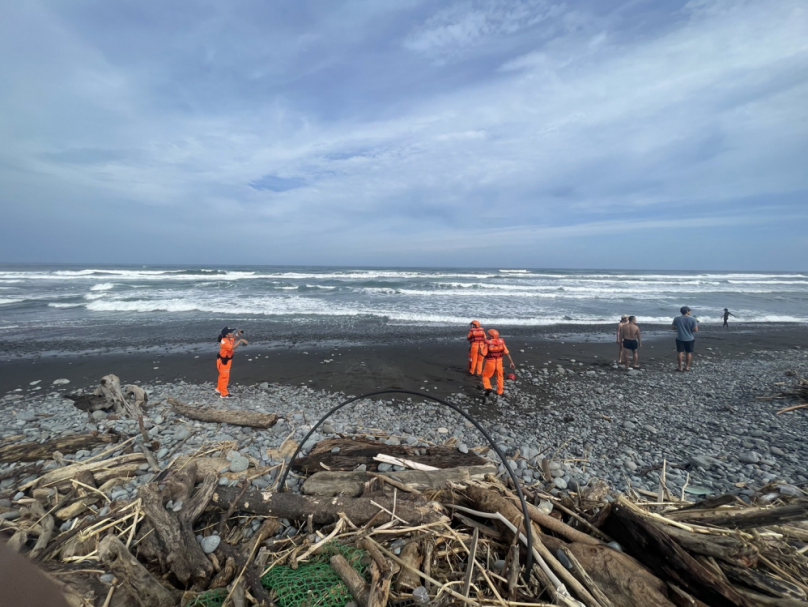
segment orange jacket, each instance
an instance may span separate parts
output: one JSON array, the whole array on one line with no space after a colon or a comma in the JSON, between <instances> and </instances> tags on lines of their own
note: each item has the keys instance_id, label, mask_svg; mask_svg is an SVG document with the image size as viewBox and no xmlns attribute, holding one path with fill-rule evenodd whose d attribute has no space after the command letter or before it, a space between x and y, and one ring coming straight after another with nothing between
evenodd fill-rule
<instances>
[{"instance_id":1,"label":"orange jacket","mask_svg":"<svg viewBox=\"0 0 808 607\"><path fill-rule=\"evenodd\" d=\"M505 353L509 355L509 351L503 338L497 338L495 339L489 339L485 341L485 354L486 358L497 359L502 358Z\"/></svg>"},{"instance_id":2,"label":"orange jacket","mask_svg":"<svg viewBox=\"0 0 808 607\"><path fill-rule=\"evenodd\" d=\"M228 360L232 358L234 354L235 341L235 337L228 338L226 337L221 340L221 344L219 353L218 358Z\"/></svg>"},{"instance_id":3,"label":"orange jacket","mask_svg":"<svg viewBox=\"0 0 808 607\"><path fill-rule=\"evenodd\" d=\"M481 327L473 327L469 332L467 336L467 340L472 343L477 342L485 342L485 330Z\"/></svg>"}]
</instances>

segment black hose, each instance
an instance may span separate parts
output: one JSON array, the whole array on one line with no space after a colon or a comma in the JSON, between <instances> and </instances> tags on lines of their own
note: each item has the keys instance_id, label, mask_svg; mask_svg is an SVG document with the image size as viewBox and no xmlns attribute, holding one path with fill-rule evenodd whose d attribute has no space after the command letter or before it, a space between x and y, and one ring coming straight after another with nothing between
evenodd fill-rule
<instances>
[{"instance_id":1,"label":"black hose","mask_svg":"<svg viewBox=\"0 0 808 607\"><path fill-rule=\"evenodd\" d=\"M488 442L501 460L515 487L520 501L524 518L527 543L526 575L528 579L532 570L533 558L533 541L530 522L530 515L526 501L519 482L515 474L504 455L488 433L475 419L455 405L436 397L413 391L396 389L388 389L369 393L351 398L333 407L313 426L301 441L291 457L279 481L278 490L281 492L285 491L286 480L293 461L311 436L320 425L334 413L349 404L361 399L388 394L409 394L437 402L450 408L472 423Z\"/></svg>"}]
</instances>

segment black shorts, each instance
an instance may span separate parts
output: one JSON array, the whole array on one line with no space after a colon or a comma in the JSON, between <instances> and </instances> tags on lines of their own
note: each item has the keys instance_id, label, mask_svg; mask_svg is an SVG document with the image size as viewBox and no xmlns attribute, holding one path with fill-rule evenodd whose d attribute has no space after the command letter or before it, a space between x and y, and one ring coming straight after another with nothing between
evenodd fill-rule
<instances>
[{"instance_id":1,"label":"black shorts","mask_svg":"<svg viewBox=\"0 0 808 607\"><path fill-rule=\"evenodd\" d=\"M623 342L623 347L626 349L632 350L637 350L638 346L638 340L624 339Z\"/></svg>"},{"instance_id":2,"label":"black shorts","mask_svg":"<svg viewBox=\"0 0 808 607\"><path fill-rule=\"evenodd\" d=\"M683 341L676 338L676 344L677 352L680 353L686 352L687 353L693 353L695 345L695 340Z\"/></svg>"}]
</instances>

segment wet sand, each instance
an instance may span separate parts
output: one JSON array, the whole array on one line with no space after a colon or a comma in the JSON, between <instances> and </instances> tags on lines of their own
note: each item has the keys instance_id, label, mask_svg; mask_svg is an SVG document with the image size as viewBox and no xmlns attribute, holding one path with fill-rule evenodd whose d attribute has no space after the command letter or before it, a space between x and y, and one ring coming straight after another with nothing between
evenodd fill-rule
<instances>
[{"instance_id":1,"label":"wet sand","mask_svg":"<svg viewBox=\"0 0 808 607\"><path fill-rule=\"evenodd\" d=\"M419 331L402 333L398 339L388 334L358 345L356 335L351 339L294 339L272 340L267 336L255 336L249 346L238 349L231 380L238 395L238 385L249 386L264 382L291 385L305 384L312 388L355 395L386 388L417 390L428 385L430 394L443 397L459 392L474 395L479 393L479 380L466 374L467 344L465 340L465 327L460 327L455 336L448 330L433 331L434 335ZM146 351L105 346L106 351L86 352L27 353L0 361L0 395L19 388L27 393L36 388L48 393L54 379L65 378L70 380L67 390L96 386L99 377L114 372L126 383L202 383L216 381L215 344L172 344ZM540 328L502 330L517 365L567 364L572 359L587 366L610 366L618 355L613 333L602 328L557 326ZM715 360L750 357L754 351L775 351L808 346L808 325L737 325L728 330L706 325L698 335L696 365L700 356L708 356ZM675 363L674 336L661 326L645 327L645 343L640 353L642 366L673 370ZM38 344L44 352L52 349L44 340ZM42 382L33 388L30 383L38 380Z\"/></svg>"}]
</instances>

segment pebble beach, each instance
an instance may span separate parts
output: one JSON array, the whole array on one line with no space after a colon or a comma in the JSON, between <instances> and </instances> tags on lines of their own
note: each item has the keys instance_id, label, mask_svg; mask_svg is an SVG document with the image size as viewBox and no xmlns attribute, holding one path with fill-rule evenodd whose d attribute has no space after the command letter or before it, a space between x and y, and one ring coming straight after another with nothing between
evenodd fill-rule
<instances>
[{"instance_id":1,"label":"pebble beach","mask_svg":"<svg viewBox=\"0 0 808 607\"><path fill-rule=\"evenodd\" d=\"M251 479L257 489L271 488L284 461L278 450L287 441L300 441L326 411L351 396L380 388L406 389L445 399L480 421L509 459L523 483L559 493L602 481L617 490L657 492L662 474L671 493L695 499L728 493L744 498L769 483L779 483L781 492L808 488L808 415L805 410L776 415L793 400L764 400L794 384L808 365L804 326L785 326L764 331L707 332L701 336L693 373L675 373L672 339L660 329L646 336L639 372L615 365L616 347L607 337L585 332L505 335L519 367L517 382L507 382L506 397L484 399L476 380L465 375L464 340L445 336L434 344L407 341L394 348L380 344L330 346L255 344L239 352L233 371L235 398L223 402L214 392L212 363L192 348L182 352L17 357L4 363L3 394L0 398L0 440L42 442L70 434L116 431L134 437L138 422L77 410L64 394L93 390L103 375L116 372L124 383L138 384L149 393L146 427L150 438L160 445L155 454L162 469L179 456L203 453L228 459L231 470L222 470L221 485L234 482L226 472L275 467L268 473ZM495 462L497 457L471 423L450 409L415 395L388 395L360 401L335 413L303 446L304 453L322 438L362 436L394 444L425 445L449 443L461 451L476 449ZM281 420L269 431L194 421L178 416L166 401L171 397L187 404L278 414ZM155 478L145 463L135 476L116 488L115 499L131 499L139 486ZM0 480L0 505L9 507L26 478ZM92 451L80 451L64 459L82 461L108 448L105 444ZM0 478L17 464L0 462ZM299 489L301 480L291 474L288 486ZM54 461L42 461L44 471L59 464Z\"/></svg>"}]
</instances>

